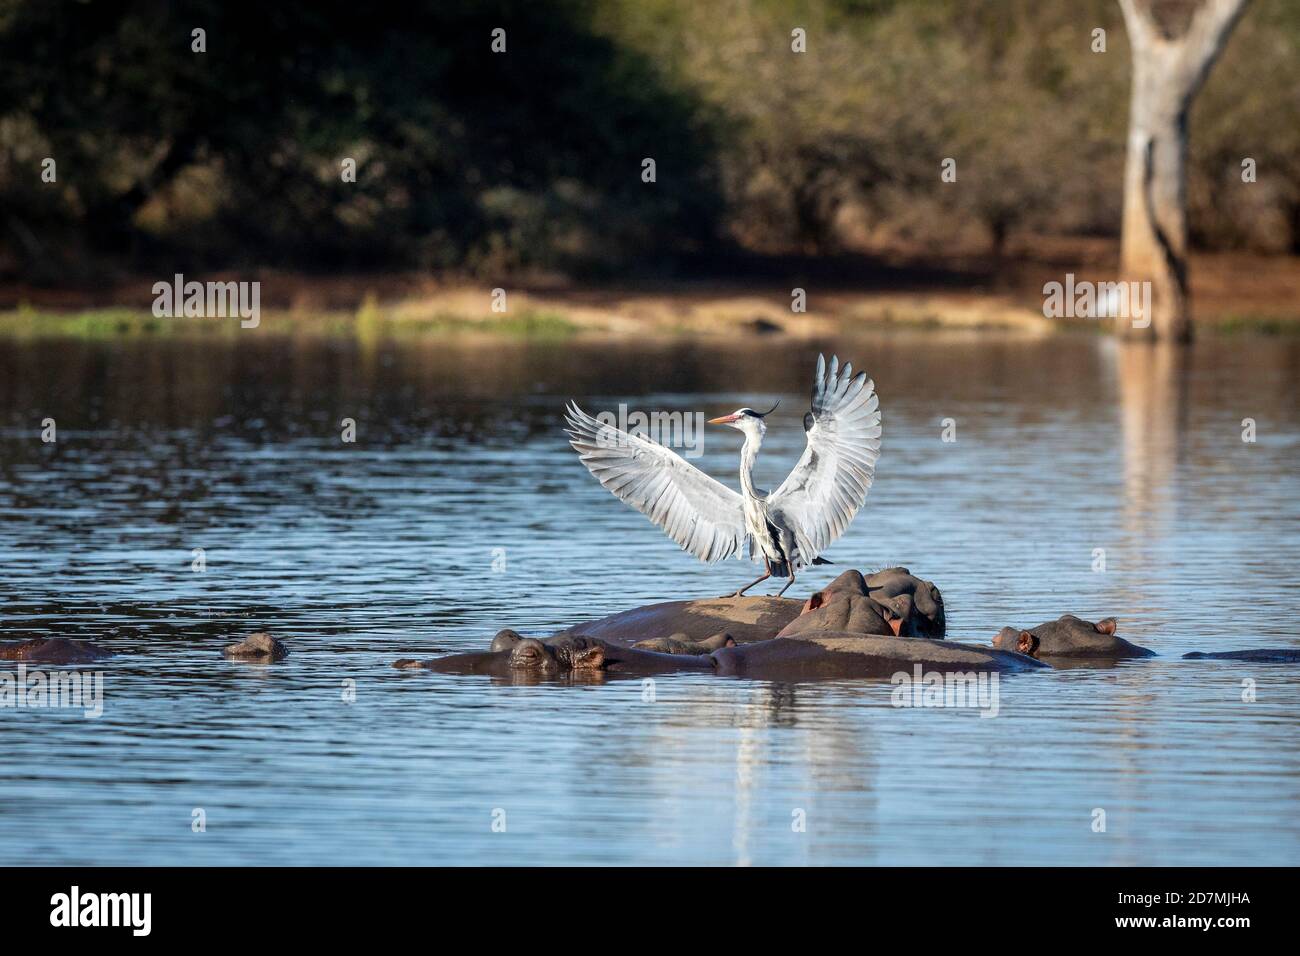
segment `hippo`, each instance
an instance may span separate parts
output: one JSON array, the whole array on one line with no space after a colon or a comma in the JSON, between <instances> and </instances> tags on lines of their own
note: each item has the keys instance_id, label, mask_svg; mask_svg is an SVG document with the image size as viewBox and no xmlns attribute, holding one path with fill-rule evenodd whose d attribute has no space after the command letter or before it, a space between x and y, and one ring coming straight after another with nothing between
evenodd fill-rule
<instances>
[{"instance_id":1,"label":"hippo","mask_svg":"<svg viewBox=\"0 0 1300 956\"><path fill-rule=\"evenodd\" d=\"M889 568L864 578L859 571L846 571L806 602L780 597L728 597L664 602L620 612L569 627L559 634L582 635L632 647L643 641L659 641L669 634L673 639L699 643L727 632L738 645L814 630L846 630L861 633L898 634L942 638L945 624L941 594L933 584L915 577L905 568ZM851 606L820 617L809 614L838 598L849 598Z\"/></svg>"},{"instance_id":2,"label":"hippo","mask_svg":"<svg viewBox=\"0 0 1300 956\"><path fill-rule=\"evenodd\" d=\"M1011 673L1048 668L1047 664L1021 654L926 638L862 635L854 633L836 632L729 645L704 655L659 653L579 635L566 635L543 639L522 638L510 647L497 650L456 654L427 661L401 659L392 666L401 669L416 668L451 674L482 674L515 679L524 676L587 676L608 672L641 675L686 671L707 672L725 676L784 681L856 678L887 678L917 666L939 672L978 671Z\"/></svg>"},{"instance_id":3,"label":"hippo","mask_svg":"<svg viewBox=\"0 0 1300 956\"><path fill-rule=\"evenodd\" d=\"M62 638L36 638L20 643L0 646L0 660L10 660L26 662L52 664L72 664L92 662L114 656L111 652L88 641L73 641Z\"/></svg>"},{"instance_id":4,"label":"hippo","mask_svg":"<svg viewBox=\"0 0 1300 956\"><path fill-rule=\"evenodd\" d=\"M730 646L736 643L730 634L724 632L702 641L692 641L683 633L675 634L668 638L657 638L638 642L633 648L665 654L680 654L703 655L724 646ZM495 652L511 650L522 642L529 639L511 629L504 629L496 634L489 646L489 652ZM562 633L554 637L539 639L545 644L552 644L570 639L576 635Z\"/></svg>"},{"instance_id":5,"label":"hippo","mask_svg":"<svg viewBox=\"0 0 1300 956\"><path fill-rule=\"evenodd\" d=\"M693 655L697 656L711 653L724 647L735 647L737 643L733 636L725 631L701 641L692 641L683 633L674 634L667 638L658 638L637 642L633 647L660 653Z\"/></svg>"},{"instance_id":6,"label":"hippo","mask_svg":"<svg viewBox=\"0 0 1300 956\"><path fill-rule=\"evenodd\" d=\"M642 641L659 639L666 635L684 635L687 641L704 641L725 631L739 644L772 638L801 613L801 603L794 599L759 596L735 598L731 597L664 602L617 613L569 628L560 633L586 636L629 646Z\"/></svg>"},{"instance_id":7,"label":"hippo","mask_svg":"<svg viewBox=\"0 0 1300 956\"><path fill-rule=\"evenodd\" d=\"M249 636L242 641L225 647L222 653L228 658L261 662L272 662L281 660L288 656L289 652L286 646L266 632L258 632Z\"/></svg>"},{"instance_id":8,"label":"hippo","mask_svg":"<svg viewBox=\"0 0 1300 956\"><path fill-rule=\"evenodd\" d=\"M1300 648L1262 648L1220 652L1191 652L1183 655L1184 660L1222 660L1243 661L1257 663L1300 663Z\"/></svg>"},{"instance_id":9,"label":"hippo","mask_svg":"<svg viewBox=\"0 0 1300 956\"><path fill-rule=\"evenodd\" d=\"M842 632L826 632L720 649L711 655L717 674L755 679L786 681L857 678L888 678L919 666L929 671L1015 673L1048 668L1048 664L1015 652L978 647L929 638L866 635Z\"/></svg>"},{"instance_id":10,"label":"hippo","mask_svg":"<svg viewBox=\"0 0 1300 956\"><path fill-rule=\"evenodd\" d=\"M899 567L886 569L866 577L856 570L845 571L824 588L810 596L801 609L801 614L778 632L777 637L792 638L836 632L870 635L916 637L940 639L945 635L946 622L942 596L934 584L915 577L908 569Z\"/></svg>"},{"instance_id":11,"label":"hippo","mask_svg":"<svg viewBox=\"0 0 1300 956\"><path fill-rule=\"evenodd\" d=\"M1154 651L1131 643L1116 635L1117 624L1115 618L1105 618L1094 623L1070 614L1064 614L1056 621L1043 623L1027 631L1005 626L993 639L993 648L1005 650L1014 650L1036 658L1049 657L1089 658L1115 660L1156 656Z\"/></svg>"},{"instance_id":12,"label":"hippo","mask_svg":"<svg viewBox=\"0 0 1300 956\"><path fill-rule=\"evenodd\" d=\"M1057 621L1045 623L1028 631L1004 626L993 640L993 648L1016 651L1037 658L1048 657L1058 666L1068 666L1068 660L1114 661L1157 656L1156 652L1115 636L1117 625L1115 618L1106 618L1093 623L1065 613ZM1230 660L1260 663L1300 663L1300 648L1263 648L1218 652L1192 652L1182 655L1185 660Z\"/></svg>"},{"instance_id":13,"label":"hippo","mask_svg":"<svg viewBox=\"0 0 1300 956\"><path fill-rule=\"evenodd\" d=\"M441 673L507 676L523 673L552 676L613 672L648 674L685 670L711 671L713 666L709 657L666 654L632 648L600 639L579 635L560 635L545 639L525 638L515 634L519 641L502 640L503 647L485 652L473 652L451 655L427 661L400 659L393 666L400 669L425 669Z\"/></svg>"}]
</instances>

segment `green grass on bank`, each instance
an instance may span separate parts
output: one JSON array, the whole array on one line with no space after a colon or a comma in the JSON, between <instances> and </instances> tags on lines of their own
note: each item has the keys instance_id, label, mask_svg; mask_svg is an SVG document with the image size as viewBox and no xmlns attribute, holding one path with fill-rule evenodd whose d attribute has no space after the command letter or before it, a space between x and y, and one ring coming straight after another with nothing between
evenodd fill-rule
<instances>
[{"instance_id":1,"label":"green grass on bank","mask_svg":"<svg viewBox=\"0 0 1300 956\"><path fill-rule=\"evenodd\" d=\"M439 338L466 335L483 335L517 339L562 340L578 333L583 327L557 309L529 309L514 313L473 316L442 310L422 310L417 302L383 307L368 297L355 312L329 311L309 313L280 310L263 310L258 327L244 329L239 318L155 317L150 310L119 307L61 312L24 306L0 312L0 340L65 339L85 341L178 338L232 339L236 334L320 337L368 341L407 338ZM1266 314L1243 313L1197 322L1197 333L1204 337L1270 336L1275 337L1300 336L1300 322ZM972 328L967 323L954 323L938 313L895 313L887 309L883 314L845 319L844 329L905 326L918 329ZM1057 320L1052 326L1061 334L1110 334L1113 330L1108 321ZM689 327L667 327L655 326L656 333L671 335L694 335Z\"/></svg>"},{"instance_id":2,"label":"green grass on bank","mask_svg":"<svg viewBox=\"0 0 1300 956\"><path fill-rule=\"evenodd\" d=\"M24 306L8 311L0 311L0 338L21 339L56 338L95 340L184 337L227 338L240 334L298 335L364 339L469 334L484 334L518 338L560 339L576 333L578 327L561 313L552 311L530 311L479 318L440 312L429 315L401 315L382 310L368 299L356 313L326 312L306 315L277 310L263 310L257 327L243 328L238 317L206 318L184 317L158 318L150 311L117 307L69 312L48 311Z\"/></svg>"},{"instance_id":3,"label":"green grass on bank","mask_svg":"<svg viewBox=\"0 0 1300 956\"><path fill-rule=\"evenodd\" d=\"M1232 314L1206 325L1207 330L1215 334L1227 336L1236 335L1291 336L1300 335L1300 322L1283 319L1273 316L1254 314Z\"/></svg>"}]
</instances>

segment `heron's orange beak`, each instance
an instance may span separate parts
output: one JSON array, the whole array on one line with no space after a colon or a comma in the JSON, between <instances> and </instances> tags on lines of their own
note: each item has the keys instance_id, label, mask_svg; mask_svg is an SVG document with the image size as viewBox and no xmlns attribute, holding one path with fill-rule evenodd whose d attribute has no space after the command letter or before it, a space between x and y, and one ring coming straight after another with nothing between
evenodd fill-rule
<instances>
[{"instance_id":1,"label":"heron's orange beak","mask_svg":"<svg viewBox=\"0 0 1300 956\"><path fill-rule=\"evenodd\" d=\"M731 414L709 420L707 424L728 424L736 421L739 416L735 414Z\"/></svg>"}]
</instances>

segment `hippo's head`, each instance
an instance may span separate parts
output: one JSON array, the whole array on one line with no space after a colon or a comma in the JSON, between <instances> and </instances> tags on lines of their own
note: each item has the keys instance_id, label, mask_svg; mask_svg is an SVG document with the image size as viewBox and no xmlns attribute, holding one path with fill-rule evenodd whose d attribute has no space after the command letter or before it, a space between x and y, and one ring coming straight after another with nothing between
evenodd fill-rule
<instances>
[{"instance_id":1,"label":"hippo's head","mask_svg":"<svg viewBox=\"0 0 1300 956\"><path fill-rule=\"evenodd\" d=\"M943 638L946 625L942 596L933 583L917 578L905 568L890 568L865 577L855 570L846 571L821 590L812 594L804 606L802 615L781 631L777 636L792 637L817 631L829 631L909 637Z\"/></svg>"},{"instance_id":2,"label":"hippo's head","mask_svg":"<svg viewBox=\"0 0 1300 956\"><path fill-rule=\"evenodd\" d=\"M908 569L899 567L876 572L864 579L869 597L887 610L892 630L898 621L898 635L942 639L946 630L946 619L942 595L935 584L912 575Z\"/></svg>"},{"instance_id":3,"label":"hippo's head","mask_svg":"<svg viewBox=\"0 0 1300 956\"><path fill-rule=\"evenodd\" d=\"M56 637L57 638L36 638L17 644L0 645L0 660L12 660L56 664L71 664L88 662L113 656L112 653L88 641L74 641Z\"/></svg>"},{"instance_id":4,"label":"hippo's head","mask_svg":"<svg viewBox=\"0 0 1300 956\"><path fill-rule=\"evenodd\" d=\"M1034 657L1047 656L1109 658L1113 659L1152 656L1152 652L1116 636L1117 624L1115 618L1106 618L1094 623L1066 613L1055 621L1042 624L1029 630L1005 627L994 637L993 646L998 649L1017 651Z\"/></svg>"},{"instance_id":5,"label":"hippo's head","mask_svg":"<svg viewBox=\"0 0 1300 956\"><path fill-rule=\"evenodd\" d=\"M1032 657L1038 657L1040 641L1032 632L1009 627L1003 627L993 640L993 646L998 649L1014 651Z\"/></svg>"},{"instance_id":6,"label":"hippo's head","mask_svg":"<svg viewBox=\"0 0 1300 956\"><path fill-rule=\"evenodd\" d=\"M510 669L516 671L530 671L540 673L555 673L565 671L590 671L603 669L605 661L604 647L598 642L578 637L553 642L548 644L536 639L521 638L510 651Z\"/></svg>"}]
</instances>

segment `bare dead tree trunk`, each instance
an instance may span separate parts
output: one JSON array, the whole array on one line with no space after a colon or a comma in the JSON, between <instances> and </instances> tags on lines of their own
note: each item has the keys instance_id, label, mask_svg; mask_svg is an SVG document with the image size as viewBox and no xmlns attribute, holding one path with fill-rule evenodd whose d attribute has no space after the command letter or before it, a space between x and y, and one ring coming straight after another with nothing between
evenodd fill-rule
<instances>
[{"instance_id":1,"label":"bare dead tree trunk","mask_svg":"<svg viewBox=\"0 0 1300 956\"><path fill-rule=\"evenodd\" d=\"M1132 336L1188 342L1192 336L1187 266L1186 166L1188 110L1249 0L1201 0L1182 35L1166 35L1151 11L1153 0L1119 0L1130 41L1133 69L1121 243L1121 272L1127 281L1150 281L1152 292L1150 312L1140 323L1124 322L1120 330Z\"/></svg>"}]
</instances>

